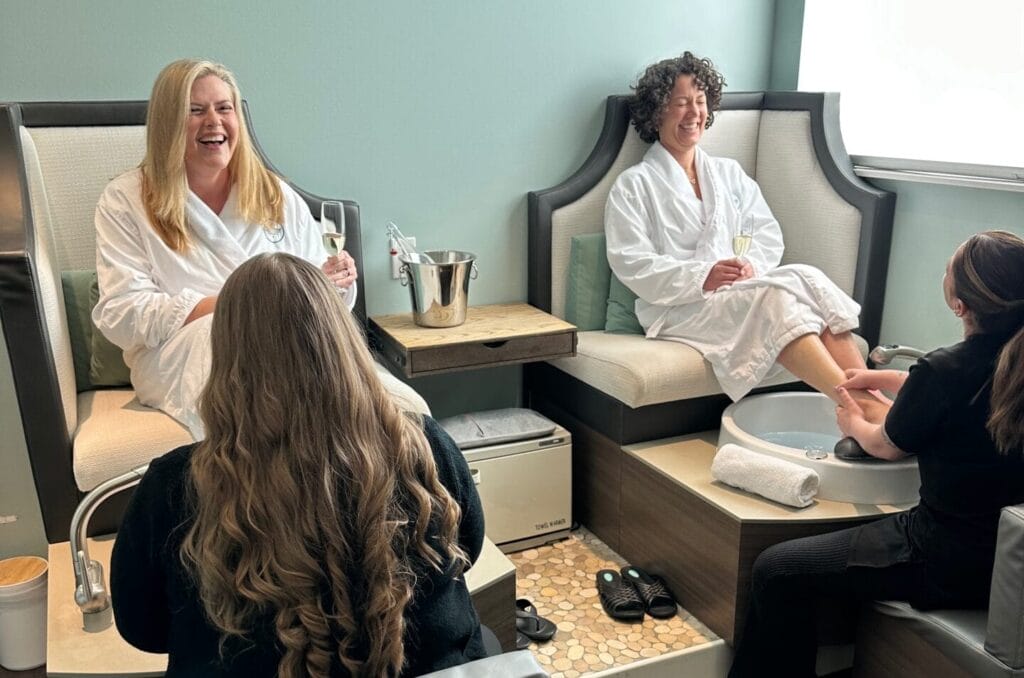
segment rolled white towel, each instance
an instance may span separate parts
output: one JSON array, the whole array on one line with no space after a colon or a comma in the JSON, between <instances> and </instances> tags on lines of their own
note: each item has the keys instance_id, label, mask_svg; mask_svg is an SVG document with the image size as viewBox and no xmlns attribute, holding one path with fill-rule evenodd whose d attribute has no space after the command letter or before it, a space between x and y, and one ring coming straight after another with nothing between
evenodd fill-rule
<instances>
[{"instance_id":1,"label":"rolled white towel","mask_svg":"<svg viewBox=\"0 0 1024 678\"><path fill-rule=\"evenodd\" d=\"M732 486L760 495L777 502L800 508L810 505L819 488L819 476L814 470L800 465L755 452L735 444L727 443L720 448L713 459L711 470L714 479Z\"/></svg>"}]
</instances>

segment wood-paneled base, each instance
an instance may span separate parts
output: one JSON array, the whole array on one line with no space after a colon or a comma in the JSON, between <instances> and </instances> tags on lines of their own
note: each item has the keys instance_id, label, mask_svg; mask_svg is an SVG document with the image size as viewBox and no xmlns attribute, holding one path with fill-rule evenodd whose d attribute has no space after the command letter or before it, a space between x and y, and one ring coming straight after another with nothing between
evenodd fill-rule
<instances>
[{"instance_id":1,"label":"wood-paneled base","mask_svg":"<svg viewBox=\"0 0 1024 678\"><path fill-rule=\"evenodd\" d=\"M515 571L513 570L506 575L496 580L489 585L474 592L471 597L476 608L482 624L490 628L500 643L504 652L515 650L515 614L516 582Z\"/></svg>"},{"instance_id":2,"label":"wood-paneled base","mask_svg":"<svg viewBox=\"0 0 1024 678\"><path fill-rule=\"evenodd\" d=\"M708 496L707 487L697 488L657 467L657 461L643 460L535 391L531 393L531 406L568 429L573 435L573 516L627 561L663 575L682 605L731 645L739 639L748 602L750 574L754 560L768 546L791 539L826 533L876 520L900 507L880 507L822 502L813 509L794 510L738 491L725 498ZM830 641L849 642L855 633L849 619L839 615L825 620L820 631ZM730 503L738 494L750 510L739 511ZM706 454L713 455L713 447L704 442Z\"/></svg>"},{"instance_id":3,"label":"wood-paneled base","mask_svg":"<svg viewBox=\"0 0 1024 678\"><path fill-rule=\"evenodd\" d=\"M539 396L535 392L531 400L531 407L566 428L572 434L572 514L575 521L585 526L613 551L619 550L619 534L622 449L618 444L589 427L554 403Z\"/></svg>"},{"instance_id":4,"label":"wood-paneled base","mask_svg":"<svg viewBox=\"0 0 1024 678\"><path fill-rule=\"evenodd\" d=\"M768 546L791 539L825 533L867 522L878 517L858 521L824 522L749 522L740 520L628 454L624 454L622 462L621 520L619 553L630 562L662 574L684 607L732 645L738 640L748 605L750 575L754 560Z\"/></svg>"},{"instance_id":5,"label":"wood-paneled base","mask_svg":"<svg viewBox=\"0 0 1024 678\"><path fill-rule=\"evenodd\" d=\"M898 675L902 678L968 678L972 675L951 660L933 645L912 630L910 625L871 609L865 609L857 627L856 650L854 658L853 678L884 678Z\"/></svg>"}]
</instances>

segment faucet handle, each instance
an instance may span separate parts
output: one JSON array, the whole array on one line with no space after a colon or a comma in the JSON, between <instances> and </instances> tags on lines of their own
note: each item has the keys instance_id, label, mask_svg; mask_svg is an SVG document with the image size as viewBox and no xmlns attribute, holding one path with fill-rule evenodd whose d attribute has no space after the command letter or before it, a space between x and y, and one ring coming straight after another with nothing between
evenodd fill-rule
<instances>
[{"instance_id":1,"label":"faucet handle","mask_svg":"<svg viewBox=\"0 0 1024 678\"><path fill-rule=\"evenodd\" d=\"M84 613L89 614L101 612L110 607L110 598L105 586L102 564L95 560L87 560L84 551L79 551L76 563L81 562L87 563L84 575L79 577L79 583L76 587L75 600Z\"/></svg>"}]
</instances>

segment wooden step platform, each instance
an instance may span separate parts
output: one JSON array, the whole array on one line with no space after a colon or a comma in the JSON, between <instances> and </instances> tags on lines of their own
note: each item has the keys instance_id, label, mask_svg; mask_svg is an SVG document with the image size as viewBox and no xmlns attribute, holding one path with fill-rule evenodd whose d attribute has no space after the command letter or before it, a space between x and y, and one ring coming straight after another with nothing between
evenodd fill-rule
<instances>
[{"instance_id":1,"label":"wooden step platform","mask_svg":"<svg viewBox=\"0 0 1024 678\"><path fill-rule=\"evenodd\" d=\"M639 678L666 675L720 676L725 674L730 654L723 641L690 613L681 608L677 616L662 620L646 617L639 623L620 622L607 616L600 603L596 587L596 572L605 568L618 570L628 563L588 530L579 528L563 541L509 555L517 570L517 596L531 600L541 616L554 621L558 630L551 642L531 644L531 649L553 678L574 678L586 675L609 676L624 672Z\"/></svg>"}]
</instances>

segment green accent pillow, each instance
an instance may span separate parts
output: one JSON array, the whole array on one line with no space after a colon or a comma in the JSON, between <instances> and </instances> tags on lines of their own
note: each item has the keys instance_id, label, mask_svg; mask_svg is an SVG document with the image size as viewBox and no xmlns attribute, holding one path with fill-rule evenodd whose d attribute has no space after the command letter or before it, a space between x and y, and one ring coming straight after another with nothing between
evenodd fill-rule
<instances>
[{"instance_id":1,"label":"green accent pillow","mask_svg":"<svg viewBox=\"0 0 1024 678\"><path fill-rule=\"evenodd\" d=\"M90 289L96 278L95 271L63 271L61 275L61 279L77 387L78 391L90 390L92 386L89 376L92 338L94 328L91 318Z\"/></svg>"},{"instance_id":2,"label":"green accent pillow","mask_svg":"<svg viewBox=\"0 0 1024 678\"><path fill-rule=\"evenodd\" d=\"M97 331L91 319L92 310L98 300L98 285L96 272L91 270L62 271L61 276L77 388L79 392L110 386L124 386L130 384L130 372L123 360L122 350Z\"/></svg>"},{"instance_id":3,"label":"green accent pillow","mask_svg":"<svg viewBox=\"0 0 1024 678\"><path fill-rule=\"evenodd\" d=\"M572 237L565 303L565 319L576 326L581 331L597 330L604 329L606 321L606 311L611 273L607 260L605 235L601 233L592 233Z\"/></svg>"},{"instance_id":4,"label":"green accent pillow","mask_svg":"<svg viewBox=\"0 0 1024 678\"><path fill-rule=\"evenodd\" d=\"M609 289L605 328L605 332L624 334L646 334L635 315L635 301L639 298L614 275L612 274Z\"/></svg>"},{"instance_id":5,"label":"green accent pillow","mask_svg":"<svg viewBox=\"0 0 1024 678\"><path fill-rule=\"evenodd\" d=\"M93 329L91 345L90 374L90 382L95 387L113 387L130 385L130 371L124 362L122 349L111 342L99 331ZM90 324L91 322L91 311L98 301L99 296L97 276L94 272L90 292Z\"/></svg>"}]
</instances>

